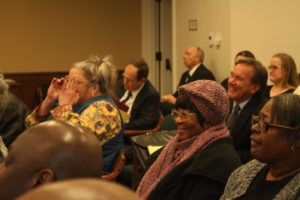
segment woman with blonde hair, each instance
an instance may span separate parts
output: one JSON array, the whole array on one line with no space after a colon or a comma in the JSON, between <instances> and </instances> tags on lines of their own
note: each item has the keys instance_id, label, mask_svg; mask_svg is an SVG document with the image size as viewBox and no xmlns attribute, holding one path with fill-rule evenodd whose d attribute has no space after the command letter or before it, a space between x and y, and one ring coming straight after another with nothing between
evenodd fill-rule
<instances>
[{"instance_id":1,"label":"woman with blonde hair","mask_svg":"<svg viewBox=\"0 0 300 200\"><path fill-rule=\"evenodd\" d=\"M289 93L293 93L299 84L299 80L297 70L296 64L293 58L289 55L285 53L277 53L272 57L270 65L268 68L269 72L269 79L273 84L274 85L267 86L265 93L265 97L269 98L273 97L277 95Z\"/></svg>"}]
</instances>

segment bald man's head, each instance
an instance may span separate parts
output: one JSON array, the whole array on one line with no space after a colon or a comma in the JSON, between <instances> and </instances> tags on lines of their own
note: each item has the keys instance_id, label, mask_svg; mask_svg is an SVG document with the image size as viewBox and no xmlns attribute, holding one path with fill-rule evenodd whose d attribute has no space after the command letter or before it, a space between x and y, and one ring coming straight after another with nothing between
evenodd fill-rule
<instances>
[{"instance_id":1,"label":"bald man's head","mask_svg":"<svg viewBox=\"0 0 300 200\"><path fill-rule=\"evenodd\" d=\"M55 120L52 120L35 125L23 132L12 144L9 149L8 155L3 166L0 169L0 199L9 200L21 194L30 189L46 183L52 182L58 180L81 177L100 177L102 169L102 156L101 147L97 139L94 135L83 128L64 121Z\"/></svg>"},{"instance_id":2,"label":"bald man's head","mask_svg":"<svg viewBox=\"0 0 300 200\"><path fill-rule=\"evenodd\" d=\"M17 200L53 200L51 199L60 200L80 200L84 199L89 200L122 200L124 199L137 200L141 199L132 192L132 191L125 187L116 183L102 180L90 179L74 179L72 180L62 181L40 187L25 194L18 198Z\"/></svg>"}]
</instances>

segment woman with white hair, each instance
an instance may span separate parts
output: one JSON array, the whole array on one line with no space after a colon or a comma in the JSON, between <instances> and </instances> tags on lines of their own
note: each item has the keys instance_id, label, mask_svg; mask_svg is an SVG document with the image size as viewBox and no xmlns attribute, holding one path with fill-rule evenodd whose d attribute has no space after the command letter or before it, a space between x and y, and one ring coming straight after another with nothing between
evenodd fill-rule
<instances>
[{"instance_id":1,"label":"woman with white hair","mask_svg":"<svg viewBox=\"0 0 300 200\"><path fill-rule=\"evenodd\" d=\"M111 57L106 57L102 59L96 56L95 56L85 61L75 63L69 72L68 76L61 78L54 78L48 90L47 95L43 102L33 112L27 119L28 126L30 126L36 123L54 118L71 122L87 128L97 136L103 148L104 166L104 174L110 173L113 163L119 151L123 145L123 130L121 116L119 111L112 99L114 92L116 80L116 73Z\"/></svg>"}]
</instances>

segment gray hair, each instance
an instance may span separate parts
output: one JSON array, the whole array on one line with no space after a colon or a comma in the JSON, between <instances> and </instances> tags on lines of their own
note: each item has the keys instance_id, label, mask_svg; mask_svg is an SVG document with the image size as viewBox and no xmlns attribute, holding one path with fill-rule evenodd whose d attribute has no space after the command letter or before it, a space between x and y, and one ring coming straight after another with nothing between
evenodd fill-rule
<instances>
[{"instance_id":1,"label":"gray hair","mask_svg":"<svg viewBox=\"0 0 300 200\"><path fill-rule=\"evenodd\" d=\"M272 101L271 118L271 123L276 123L294 128L296 129L290 134L289 135L289 142L293 142L297 137L297 132L299 135L300 131L300 97L299 95L291 94L285 94L281 95L278 95L272 98L270 101Z\"/></svg>"},{"instance_id":2,"label":"gray hair","mask_svg":"<svg viewBox=\"0 0 300 200\"><path fill-rule=\"evenodd\" d=\"M203 50L198 46L196 46L197 51L196 52L196 56L199 56L200 58L201 63L205 62L204 61L204 59L205 55Z\"/></svg>"},{"instance_id":3,"label":"gray hair","mask_svg":"<svg viewBox=\"0 0 300 200\"><path fill-rule=\"evenodd\" d=\"M116 69L115 68L112 62L112 57L110 56L106 56L103 58L101 58L97 56L91 56L88 60L80 62L74 63L73 68L79 69L83 71L84 73L85 78L90 81L90 83L94 84L98 84L100 89L99 89L102 94L107 95L114 97L115 95L115 88L117 77Z\"/></svg>"},{"instance_id":4,"label":"gray hair","mask_svg":"<svg viewBox=\"0 0 300 200\"><path fill-rule=\"evenodd\" d=\"M7 83L5 81L3 73L0 72L0 121L2 117L3 112L4 113L7 103L8 95L8 91L9 87Z\"/></svg>"}]
</instances>

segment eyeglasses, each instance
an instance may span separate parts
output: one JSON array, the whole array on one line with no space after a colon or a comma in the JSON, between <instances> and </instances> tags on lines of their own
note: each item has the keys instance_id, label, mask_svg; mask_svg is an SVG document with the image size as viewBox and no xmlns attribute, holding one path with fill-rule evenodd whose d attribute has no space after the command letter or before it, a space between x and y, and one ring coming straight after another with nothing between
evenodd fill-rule
<instances>
[{"instance_id":1,"label":"eyeglasses","mask_svg":"<svg viewBox=\"0 0 300 200\"><path fill-rule=\"evenodd\" d=\"M252 115L251 122L252 127L254 124L258 124L259 131L262 132L266 133L269 129L271 127L281 128L289 130L294 130L294 128L287 126L276 124L271 123L263 121L262 119L259 119L259 117L255 115Z\"/></svg>"},{"instance_id":2,"label":"eyeglasses","mask_svg":"<svg viewBox=\"0 0 300 200\"><path fill-rule=\"evenodd\" d=\"M275 70L273 71L280 69L280 67L272 65L270 65L269 67L268 65L268 70Z\"/></svg>"},{"instance_id":3,"label":"eyeglasses","mask_svg":"<svg viewBox=\"0 0 300 200\"><path fill-rule=\"evenodd\" d=\"M172 109L172 110L171 114L174 119L178 118L176 117L180 117L180 118L185 120L186 119L190 116L195 115L195 113L184 112L180 112L175 109Z\"/></svg>"}]
</instances>

